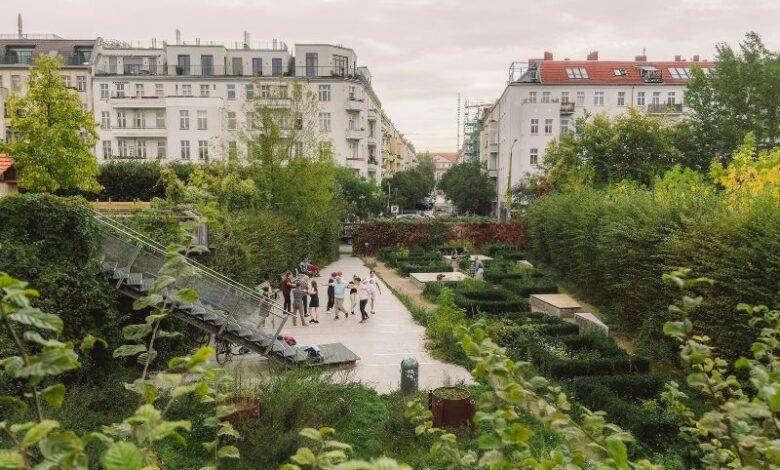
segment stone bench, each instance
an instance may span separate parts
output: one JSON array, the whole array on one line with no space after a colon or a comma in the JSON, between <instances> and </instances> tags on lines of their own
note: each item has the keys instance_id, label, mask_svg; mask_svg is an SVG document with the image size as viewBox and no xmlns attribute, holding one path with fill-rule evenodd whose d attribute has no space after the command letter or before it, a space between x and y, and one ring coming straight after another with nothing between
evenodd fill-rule
<instances>
[{"instance_id":1,"label":"stone bench","mask_svg":"<svg viewBox=\"0 0 780 470\"><path fill-rule=\"evenodd\" d=\"M535 294L530 296L530 306L532 312L540 312L561 318L573 318L575 313L581 312L582 308L576 300L570 296L565 294Z\"/></svg>"},{"instance_id":2,"label":"stone bench","mask_svg":"<svg viewBox=\"0 0 780 470\"><path fill-rule=\"evenodd\" d=\"M602 332L607 336L609 332L609 327L591 313L581 312L576 312L573 317L574 322L580 327L580 334L590 330L596 330Z\"/></svg>"},{"instance_id":3,"label":"stone bench","mask_svg":"<svg viewBox=\"0 0 780 470\"><path fill-rule=\"evenodd\" d=\"M437 275L444 275L440 282L456 282L461 281L467 278L467 276L460 272L442 272L440 273L410 273L410 279L413 284L420 289L424 289L426 283L431 282L437 282Z\"/></svg>"},{"instance_id":4,"label":"stone bench","mask_svg":"<svg viewBox=\"0 0 780 470\"><path fill-rule=\"evenodd\" d=\"M534 268L533 264L526 260L518 260L517 263L518 267L522 268L523 269L532 269Z\"/></svg>"}]
</instances>

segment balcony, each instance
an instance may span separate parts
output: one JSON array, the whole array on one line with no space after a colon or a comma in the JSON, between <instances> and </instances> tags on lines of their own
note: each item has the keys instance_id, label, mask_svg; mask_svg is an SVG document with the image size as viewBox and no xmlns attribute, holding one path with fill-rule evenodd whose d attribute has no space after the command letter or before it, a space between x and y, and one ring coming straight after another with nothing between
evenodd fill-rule
<instances>
[{"instance_id":1,"label":"balcony","mask_svg":"<svg viewBox=\"0 0 780 470\"><path fill-rule=\"evenodd\" d=\"M12 54L0 55L0 65L11 65L28 68L30 66L34 65L34 61L38 54L37 52L33 52L32 55L20 55ZM64 67L73 66L89 66L89 58L81 55L75 54L77 55L63 56L58 56L61 62Z\"/></svg>"},{"instance_id":2,"label":"balcony","mask_svg":"<svg viewBox=\"0 0 780 470\"><path fill-rule=\"evenodd\" d=\"M682 103L676 103L672 104L668 103L652 103L648 105L648 111L652 114L683 114L683 107Z\"/></svg>"},{"instance_id":3,"label":"balcony","mask_svg":"<svg viewBox=\"0 0 780 470\"><path fill-rule=\"evenodd\" d=\"M353 96L351 97L347 97L346 102L345 109L353 111L360 111L365 110L366 105L364 99L359 99Z\"/></svg>"},{"instance_id":4,"label":"balcony","mask_svg":"<svg viewBox=\"0 0 780 470\"><path fill-rule=\"evenodd\" d=\"M163 138L167 137L167 129L164 127L147 126L143 127L129 126L131 127L114 127L106 130L111 132L114 137L121 138L147 138L145 137Z\"/></svg>"},{"instance_id":5,"label":"balcony","mask_svg":"<svg viewBox=\"0 0 780 470\"><path fill-rule=\"evenodd\" d=\"M498 170L494 168L492 169L487 169L486 172L487 176L491 178L496 178L498 175Z\"/></svg>"},{"instance_id":6,"label":"balcony","mask_svg":"<svg viewBox=\"0 0 780 470\"><path fill-rule=\"evenodd\" d=\"M124 96L112 95L109 99L109 104L116 108L133 108L137 109L144 108L165 108L165 98L156 96Z\"/></svg>"},{"instance_id":7,"label":"balcony","mask_svg":"<svg viewBox=\"0 0 780 470\"><path fill-rule=\"evenodd\" d=\"M574 113L575 109L575 103L573 102L561 102L560 105L560 114L563 115L569 115Z\"/></svg>"},{"instance_id":8,"label":"balcony","mask_svg":"<svg viewBox=\"0 0 780 470\"><path fill-rule=\"evenodd\" d=\"M349 140L359 140L363 138L365 138L365 129L351 129L347 128L345 132L345 138Z\"/></svg>"}]
</instances>

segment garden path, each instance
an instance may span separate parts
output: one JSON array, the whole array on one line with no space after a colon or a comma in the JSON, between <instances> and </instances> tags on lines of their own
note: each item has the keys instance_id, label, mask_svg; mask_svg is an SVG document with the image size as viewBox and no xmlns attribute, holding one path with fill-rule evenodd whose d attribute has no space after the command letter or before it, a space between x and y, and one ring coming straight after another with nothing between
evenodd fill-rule
<instances>
[{"instance_id":1,"label":"garden path","mask_svg":"<svg viewBox=\"0 0 780 470\"><path fill-rule=\"evenodd\" d=\"M282 334L294 336L299 345L341 342L362 358L349 371L346 378L359 381L381 393L387 393L400 388L400 363L404 358L413 357L419 362L419 388L423 390L463 382L472 383L470 374L466 368L436 360L425 349L425 329L414 321L409 311L397 297L382 283L382 294L377 296L374 314L364 323L359 323L360 315L356 305L356 315L336 320L334 315L324 313L327 300L327 277L333 271L342 271L346 280L354 274L366 279L369 271L360 259L349 254L342 253L339 260L321 269L322 276L314 279L320 284L320 323L306 326L293 326L289 321ZM234 357L233 364L244 381L256 374L263 374L265 359L257 355ZM344 307L349 309L348 299Z\"/></svg>"}]
</instances>

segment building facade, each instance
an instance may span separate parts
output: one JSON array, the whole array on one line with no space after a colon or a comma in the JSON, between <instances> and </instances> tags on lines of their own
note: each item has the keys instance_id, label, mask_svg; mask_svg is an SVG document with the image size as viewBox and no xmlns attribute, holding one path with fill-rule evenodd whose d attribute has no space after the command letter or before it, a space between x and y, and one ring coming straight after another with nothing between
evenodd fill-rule
<instances>
[{"instance_id":1,"label":"building facade","mask_svg":"<svg viewBox=\"0 0 780 470\"><path fill-rule=\"evenodd\" d=\"M382 155L383 177L388 178L399 172L410 168L417 163L416 153L413 144L404 137L387 115L383 113L382 118Z\"/></svg>"},{"instance_id":2,"label":"building facade","mask_svg":"<svg viewBox=\"0 0 780 470\"><path fill-rule=\"evenodd\" d=\"M480 137L480 159L486 166L489 175L497 180L496 214L505 217L505 193L524 176L537 173L549 143L562 133L573 131L576 120L585 116L602 113L613 116L625 113L629 108L634 107L673 120L685 114L684 99L685 87L694 67L699 67L707 74L712 64L695 56L689 61L677 56L674 61L648 61L646 56L637 56L634 61L598 61L598 52L591 53L586 61L556 60L548 51L543 59L512 64L507 85L498 101L487 111Z\"/></svg>"},{"instance_id":3,"label":"building facade","mask_svg":"<svg viewBox=\"0 0 780 470\"><path fill-rule=\"evenodd\" d=\"M77 91L87 109L91 110L97 123L99 139L94 152L100 162L124 159L201 162L226 160L230 156L245 157L250 148L245 135L257 103L274 107L290 102L290 88L300 85L317 106L300 119L309 121L298 125L315 128L321 151L327 149L337 164L352 169L361 176L381 182L383 169L383 141L385 120L381 102L372 87L370 70L358 65L355 52L346 47L324 44L296 44L293 53L283 42L274 41L270 46L252 47L246 34L244 43L229 47L220 44L184 43L177 30L176 44L154 41L144 46L109 40L72 41L53 36L0 35L0 113L6 114L4 104L8 96L15 93L25 94L31 63L38 54L58 55L63 63L61 74L66 85ZM0 138L11 138L5 118L0 131ZM414 160L408 155L409 143L399 158Z\"/></svg>"},{"instance_id":4,"label":"building facade","mask_svg":"<svg viewBox=\"0 0 780 470\"><path fill-rule=\"evenodd\" d=\"M431 154L434 166L434 175L437 182L441 179L442 175L454 165L458 162L459 155L458 151L453 153L437 153Z\"/></svg>"}]
</instances>

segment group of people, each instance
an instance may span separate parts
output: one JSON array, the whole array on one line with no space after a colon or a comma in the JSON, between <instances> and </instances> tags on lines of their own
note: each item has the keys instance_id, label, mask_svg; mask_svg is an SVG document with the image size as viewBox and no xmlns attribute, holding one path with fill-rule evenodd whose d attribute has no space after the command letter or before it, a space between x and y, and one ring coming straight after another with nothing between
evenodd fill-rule
<instances>
[{"instance_id":1,"label":"group of people","mask_svg":"<svg viewBox=\"0 0 780 470\"><path fill-rule=\"evenodd\" d=\"M360 323L364 323L370 317L366 307L370 306L370 313L375 314L374 307L376 296L382 292L378 279L373 270L365 280L355 275L349 282L344 281L342 272L333 272L328 280L327 293L327 305L326 314L335 313L334 319L339 320L342 312L347 319L350 314L355 315L356 306L361 314ZM294 279L292 273L288 272L282 281L283 309L293 314L293 325L297 327L297 320L300 319L302 326L319 323L318 309L320 305L317 281L308 282L305 278ZM344 303L348 295L350 302L350 311L346 310Z\"/></svg>"}]
</instances>

